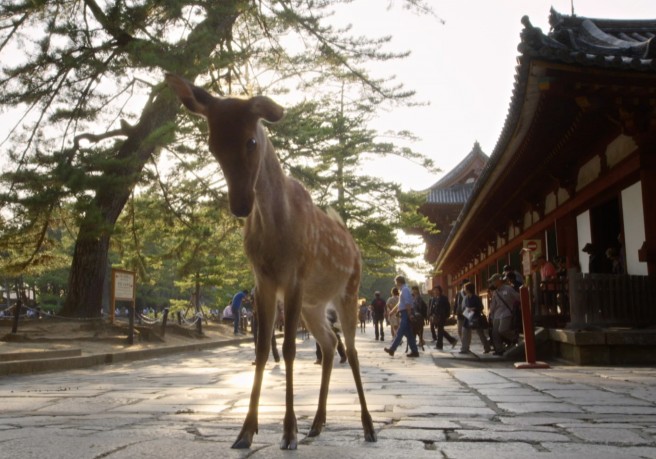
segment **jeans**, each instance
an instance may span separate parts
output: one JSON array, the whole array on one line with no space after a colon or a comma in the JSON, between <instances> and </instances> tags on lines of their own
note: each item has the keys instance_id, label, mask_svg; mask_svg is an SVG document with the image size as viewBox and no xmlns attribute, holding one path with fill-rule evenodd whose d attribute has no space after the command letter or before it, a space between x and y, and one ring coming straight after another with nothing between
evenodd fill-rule
<instances>
[{"instance_id":1,"label":"jeans","mask_svg":"<svg viewBox=\"0 0 656 459\"><path fill-rule=\"evenodd\" d=\"M390 350L395 351L404 336L407 338L408 342L411 352L416 353L418 352L415 336L412 329L407 311L403 310L401 313L401 320L400 325L394 340L391 345Z\"/></svg>"},{"instance_id":2,"label":"jeans","mask_svg":"<svg viewBox=\"0 0 656 459\"><path fill-rule=\"evenodd\" d=\"M232 310L234 329L234 334L236 334L239 332L240 320L241 316L240 311L241 308L234 308L233 306Z\"/></svg>"}]
</instances>

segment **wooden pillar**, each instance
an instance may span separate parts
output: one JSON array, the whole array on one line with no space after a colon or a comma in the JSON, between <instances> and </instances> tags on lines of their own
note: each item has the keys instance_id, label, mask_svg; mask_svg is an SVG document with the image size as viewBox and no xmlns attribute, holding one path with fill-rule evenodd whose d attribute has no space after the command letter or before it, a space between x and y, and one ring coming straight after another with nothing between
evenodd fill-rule
<instances>
[{"instance_id":1,"label":"wooden pillar","mask_svg":"<svg viewBox=\"0 0 656 459\"><path fill-rule=\"evenodd\" d=\"M639 253L640 259L647 262L649 277L656 278L656 212L653 211L656 209L656 141L641 145L640 160L640 173L645 225L645 242Z\"/></svg>"}]
</instances>

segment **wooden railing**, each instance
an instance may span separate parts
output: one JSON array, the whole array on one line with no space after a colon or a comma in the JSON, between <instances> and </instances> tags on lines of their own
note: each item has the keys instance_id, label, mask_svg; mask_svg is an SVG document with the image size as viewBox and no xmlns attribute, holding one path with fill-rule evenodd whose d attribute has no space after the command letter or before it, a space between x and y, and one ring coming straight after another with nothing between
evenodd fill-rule
<instances>
[{"instance_id":1,"label":"wooden railing","mask_svg":"<svg viewBox=\"0 0 656 459\"><path fill-rule=\"evenodd\" d=\"M569 275L569 289L571 308L571 323L576 324L589 324L593 326L617 326L641 328L656 325L656 282L651 278L644 276L601 274L586 274L574 273Z\"/></svg>"},{"instance_id":2,"label":"wooden railing","mask_svg":"<svg viewBox=\"0 0 656 459\"><path fill-rule=\"evenodd\" d=\"M558 279L541 282L535 279L530 284L533 315L536 325L552 328L557 327L620 327L641 328L656 326L656 281L646 276L617 275L607 274L585 274L570 272L567 278Z\"/></svg>"}]
</instances>

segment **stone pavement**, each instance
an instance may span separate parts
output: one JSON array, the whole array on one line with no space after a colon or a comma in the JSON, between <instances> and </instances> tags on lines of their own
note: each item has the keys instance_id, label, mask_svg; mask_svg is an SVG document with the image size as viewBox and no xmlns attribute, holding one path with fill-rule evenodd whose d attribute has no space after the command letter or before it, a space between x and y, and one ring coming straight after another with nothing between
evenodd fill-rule
<instances>
[{"instance_id":1,"label":"stone pavement","mask_svg":"<svg viewBox=\"0 0 656 459\"><path fill-rule=\"evenodd\" d=\"M553 363L550 370L516 370L511 362L481 354L481 345L472 345L472 356L427 348L418 359L407 359L399 349L393 358L382 351L384 344L373 340L371 326L357 341L366 393L378 435L378 443L363 442L357 397L348 365L335 364L329 397L327 425L319 438L305 439L314 415L318 396L320 368L314 364L314 340L299 340L295 377L295 398L300 444L296 452L278 450L284 406L284 364L267 364L260 410L260 429L250 450L229 449L240 429L247 407L253 372L253 347L249 338L233 346L166 356L149 360L49 373L0 377L0 459L9 458L256 458L458 458L462 457L519 458L656 458L656 369L643 367L579 367Z\"/></svg>"}]
</instances>

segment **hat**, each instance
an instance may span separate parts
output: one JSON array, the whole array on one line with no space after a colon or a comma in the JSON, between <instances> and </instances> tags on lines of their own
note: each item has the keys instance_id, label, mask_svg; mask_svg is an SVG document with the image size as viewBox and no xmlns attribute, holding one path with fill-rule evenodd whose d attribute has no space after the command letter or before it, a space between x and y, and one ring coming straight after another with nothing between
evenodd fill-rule
<instances>
[{"instance_id":1,"label":"hat","mask_svg":"<svg viewBox=\"0 0 656 459\"><path fill-rule=\"evenodd\" d=\"M380 291L375 291L375 295L380 295Z\"/></svg>"},{"instance_id":2,"label":"hat","mask_svg":"<svg viewBox=\"0 0 656 459\"><path fill-rule=\"evenodd\" d=\"M469 279L465 278L464 280L463 278L460 284L460 285L464 285L468 283L469 283Z\"/></svg>"},{"instance_id":3,"label":"hat","mask_svg":"<svg viewBox=\"0 0 656 459\"><path fill-rule=\"evenodd\" d=\"M582 251L588 253L592 253L594 250L594 248L592 244L590 243L586 243L584 247L583 246Z\"/></svg>"},{"instance_id":4,"label":"hat","mask_svg":"<svg viewBox=\"0 0 656 459\"><path fill-rule=\"evenodd\" d=\"M498 280L502 280L502 276L498 273L494 273L488 280L488 283L492 283Z\"/></svg>"}]
</instances>

